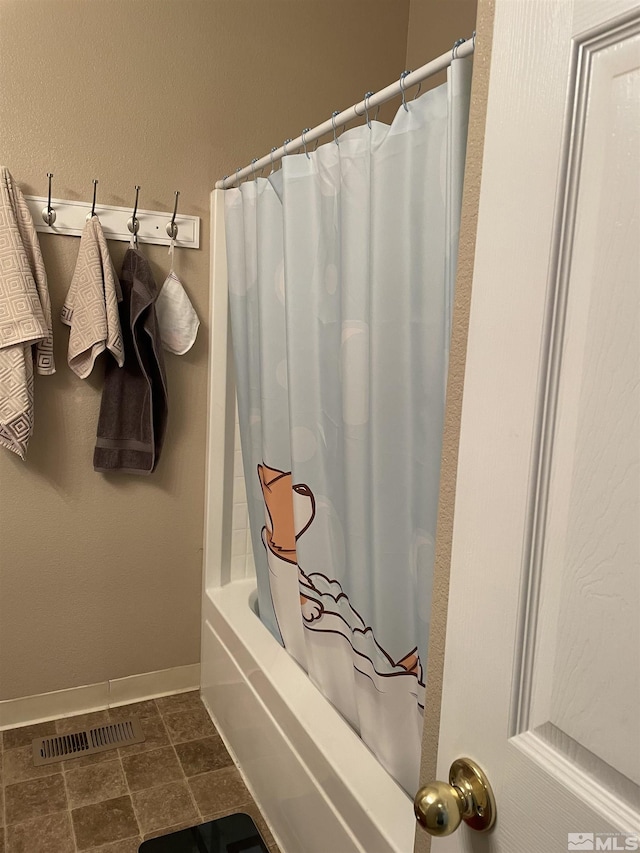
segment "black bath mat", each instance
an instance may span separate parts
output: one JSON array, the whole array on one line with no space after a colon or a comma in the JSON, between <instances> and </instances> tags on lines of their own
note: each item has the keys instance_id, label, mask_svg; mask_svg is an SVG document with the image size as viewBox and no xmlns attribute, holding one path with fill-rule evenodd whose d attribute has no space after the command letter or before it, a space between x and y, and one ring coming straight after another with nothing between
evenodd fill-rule
<instances>
[{"instance_id":1,"label":"black bath mat","mask_svg":"<svg viewBox=\"0 0 640 853\"><path fill-rule=\"evenodd\" d=\"M139 848L139 853L270 853L251 816L243 813L237 813L186 829L143 842Z\"/></svg>"}]
</instances>

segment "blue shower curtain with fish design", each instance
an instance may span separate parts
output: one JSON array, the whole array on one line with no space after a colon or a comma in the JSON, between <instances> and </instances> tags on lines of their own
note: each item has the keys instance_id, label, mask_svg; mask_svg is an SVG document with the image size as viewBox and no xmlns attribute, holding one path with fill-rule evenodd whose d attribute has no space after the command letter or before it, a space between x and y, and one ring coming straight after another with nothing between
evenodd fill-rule
<instances>
[{"instance_id":1,"label":"blue shower curtain with fish design","mask_svg":"<svg viewBox=\"0 0 640 853\"><path fill-rule=\"evenodd\" d=\"M470 60L455 59L447 83L401 106L390 126L376 121L351 129L311 153L285 156L280 171L225 191L225 222L229 291L240 429L261 619L404 788L412 794L418 781L449 335L459 227L470 88Z\"/></svg>"}]
</instances>

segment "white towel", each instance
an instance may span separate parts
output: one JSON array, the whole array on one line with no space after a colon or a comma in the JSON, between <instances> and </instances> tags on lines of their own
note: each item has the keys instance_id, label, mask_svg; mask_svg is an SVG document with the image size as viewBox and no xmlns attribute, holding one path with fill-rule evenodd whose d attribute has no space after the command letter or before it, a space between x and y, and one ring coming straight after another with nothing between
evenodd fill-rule
<instances>
[{"instance_id":1,"label":"white towel","mask_svg":"<svg viewBox=\"0 0 640 853\"><path fill-rule=\"evenodd\" d=\"M75 270L61 314L61 321L70 327L68 354L68 365L82 380L90 375L97 356L108 348L121 368L125 360L118 305L122 298L120 284L114 271L106 240L98 218L94 216L87 221L82 234Z\"/></svg>"},{"instance_id":2,"label":"white towel","mask_svg":"<svg viewBox=\"0 0 640 853\"><path fill-rule=\"evenodd\" d=\"M55 373L50 303L45 269L35 228L26 202L19 188L6 167L0 167L0 444L24 459L33 429L33 386L34 364L37 372L46 375Z\"/></svg>"},{"instance_id":3,"label":"white towel","mask_svg":"<svg viewBox=\"0 0 640 853\"><path fill-rule=\"evenodd\" d=\"M185 354L192 346L195 341L200 322L180 280L172 270L167 277L156 300L156 310L163 348L168 351L178 355Z\"/></svg>"}]
</instances>

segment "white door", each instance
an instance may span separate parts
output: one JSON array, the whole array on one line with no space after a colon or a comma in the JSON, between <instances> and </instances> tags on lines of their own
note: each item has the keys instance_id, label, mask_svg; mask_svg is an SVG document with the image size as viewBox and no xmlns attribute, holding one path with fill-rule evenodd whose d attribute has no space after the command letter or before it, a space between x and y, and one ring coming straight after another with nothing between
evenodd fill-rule
<instances>
[{"instance_id":1,"label":"white door","mask_svg":"<svg viewBox=\"0 0 640 853\"><path fill-rule=\"evenodd\" d=\"M640 833L640 224L640 6L623 0L497 0L457 480L438 778L446 781L452 760L469 755L486 771L497 801L496 827L484 836L463 825L453 835L433 842L433 852L560 853L569 850L637 850Z\"/></svg>"}]
</instances>

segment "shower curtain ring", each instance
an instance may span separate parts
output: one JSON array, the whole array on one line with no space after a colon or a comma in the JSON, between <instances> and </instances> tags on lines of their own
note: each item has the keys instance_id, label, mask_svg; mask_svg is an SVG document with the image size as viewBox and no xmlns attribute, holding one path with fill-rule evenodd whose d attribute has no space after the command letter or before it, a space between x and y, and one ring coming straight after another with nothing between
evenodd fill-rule
<instances>
[{"instance_id":1,"label":"shower curtain ring","mask_svg":"<svg viewBox=\"0 0 640 853\"><path fill-rule=\"evenodd\" d=\"M340 110L335 110L332 114L331 118L333 129L334 141L336 145L339 145L336 128L335 119L340 113Z\"/></svg>"},{"instance_id":2,"label":"shower curtain ring","mask_svg":"<svg viewBox=\"0 0 640 853\"><path fill-rule=\"evenodd\" d=\"M375 92L371 91L367 91L364 96L364 107L367 125L370 131L372 128L371 121L369 115L369 101Z\"/></svg>"},{"instance_id":3,"label":"shower curtain ring","mask_svg":"<svg viewBox=\"0 0 640 853\"><path fill-rule=\"evenodd\" d=\"M402 105L406 111L408 111L408 107L406 103L405 88L404 81L407 76L413 72L410 70L404 70L400 76L400 84L402 100Z\"/></svg>"},{"instance_id":4,"label":"shower curtain ring","mask_svg":"<svg viewBox=\"0 0 640 853\"><path fill-rule=\"evenodd\" d=\"M277 149L275 146L271 148L270 155L271 164L272 168L270 174L273 174L275 170L275 166L274 162L273 155Z\"/></svg>"},{"instance_id":5,"label":"shower curtain ring","mask_svg":"<svg viewBox=\"0 0 640 853\"><path fill-rule=\"evenodd\" d=\"M226 185L226 180L227 180L229 176L228 174L223 176L222 184L222 188L223 190L226 189L225 183Z\"/></svg>"},{"instance_id":6,"label":"shower curtain ring","mask_svg":"<svg viewBox=\"0 0 640 853\"><path fill-rule=\"evenodd\" d=\"M287 144L288 144L293 140L290 138L288 138L284 140L283 146L284 150L284 155L282 156L287 156L288 153L286 149Z\"/></svg>"},{"instance_id":7,"label":"shower curtain ring","mask_svg":"<svg viewBox=\"0 0 640 853\"><path fill-rule=\"evenodd\" d=\"M237 187L241 186L240 185L240 183L238 181L238 173L241 171L242 167L237 167L237 168L235 171L235 182Z\"/></svg>"},{"instance_id":8,"label":"shower curtain ring","mask_svg":"<svg viewBox=\"0 0 640 853\"><path fill-rule=\"evenodd\" d=\"M476 40L476 32L475 29L472 33L472 45L475 52Z\"/></svg>"},{"instance_id":9,"label":"shower curtain ring","mask_svg":"<svg viewBox=\"0 0 640 853\"><path fill-rule=\"evenodd\" d=\"M252 174L253 178L255 182L257 182L256 169L255 165L258 161L258 158L254 158L251 160Z\"/></svg>"},{"instance_id":10,"label":"shower curtain ring","mask_svg":"<svg viewBox=\"0 0 640 853\"><path fill-rule=\"evenodd\" d=\"M457 57L457 53L458 49L466 40L465 38L461 38L457 40L454 43L452 51L452 59L456 59Z\"/></svg>"},{"instance_id":11,"label":"shower curtain ring","mask_svg":"<svg viewBox=\"0 0 640 853\"><path fill-rule=\"evenodd\" d=\"M308 132L310 132L310 128L308 127L304 129L303 130L301 136L305 155L307 159L311 159L309 154L307 150L306 140L305 137Z\"/></svg>"}]
</instances>

